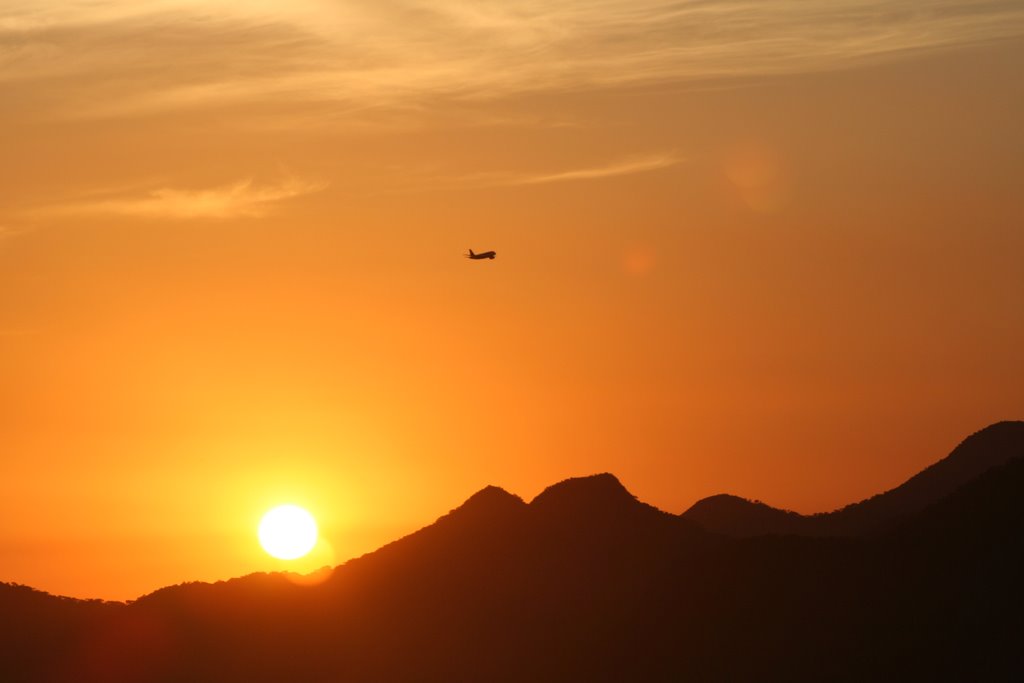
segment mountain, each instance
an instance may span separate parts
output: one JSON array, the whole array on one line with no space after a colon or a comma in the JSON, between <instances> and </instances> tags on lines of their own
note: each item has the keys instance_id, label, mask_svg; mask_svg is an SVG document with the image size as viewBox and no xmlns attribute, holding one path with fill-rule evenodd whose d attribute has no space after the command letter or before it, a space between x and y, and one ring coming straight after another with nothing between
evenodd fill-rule
<instances>
[{"instance_id":1,"label":"mountain","mask_svg":"<svg viewBox=\"0 0 1024 683\"><path fill-rule=\"evenodd\" d=\"M681 515L706 530L737 537L750 537L763 535L852 536L870 533L919 512L929 505L941 499L993 467L1024 455L1024 421L996 423L969 436L947 456L892 490L835 511L807 516L726 494L717 495L700 500Z\"/></svg>"},{"instance_id":2,"label":"mountain","mask_svg":"<svg viewBox=\"0 0 1024 683\"><path fill-rule=\"evenodd\" d=\"M871 535L856 537L767 536L735 538L702 530L693 521L642 504L609 473L555 483L529 503L497 487L485 488L426 528L309 580L286 574L257 574L214 584L192 583L164 588L128 604L70 600L0 583L0 679L6 683L33 682L319 681L403 682L410 681L720 681L1021 680L1024 670L1020 644L1024 631L1024 516L1024 459L1012 458L991 467L928 506ZM978 449L999 448L999 439L972 442Z\"/></svg>"}]
</instances>

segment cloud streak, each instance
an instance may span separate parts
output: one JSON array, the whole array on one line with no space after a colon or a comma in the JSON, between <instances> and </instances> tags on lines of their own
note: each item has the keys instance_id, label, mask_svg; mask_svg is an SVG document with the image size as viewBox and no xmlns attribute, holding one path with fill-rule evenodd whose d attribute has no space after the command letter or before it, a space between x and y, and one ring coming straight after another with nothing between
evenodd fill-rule
<instances>
[{"instance_id":1,"label":"cloud streak","mask_svg":"<svg viewBox=\"0 0 1024 683\"><path fill-rule=\"evenodd\" d=\"M14 2L0 13L0 87L46 80L62 108L79 116L138 116L178 109L268 101L325 101L357 106L420 106L437 98L493 98L538 91L587 89L667 82L688 82L770 76L828 70L893 58L912 52L978 44L1024 35L1024 5L996 0L833 0L825 4L785 0L449 0L337 1L308 0L235 2L224 0L163 0L143 5L125 0Z\"/></svg>"},{"instance_id":2,"label":"cloud streak","mask_svg":"<svg viewBox=\"0 0 1024 683\"><path fill-rule=\"evenodd\" d=\"M512 175L501 178L493 178L493 185L538 185L543 184L602 179L648 172L667 168L678 164L682 161L674 155L657 155L645 157L628 159L601 166L545 174L525 175Z\"/></svg>"},{"instance_id":3,"label":"cloud streak","mask_svg":"<svg viewBox=\"0 0 1024 683\"><path fill-rule=\"evenodd\" d=\"M25 226L16 227L8 225L0 224L0 243L7 239L15 237L29 231Z\"/></svg>"},{"instance_id":4,"label":"cloud streak","mask_svg":"<svg viewBox=\"0 0 1024 683\"><path fill-rule=\"evenodd\" d=\"M63 214L108 214L148 218L180 220L210 218L221 219L264 216L277 203L319 191L325 188L326 184L294 179L289 179L276 185L257 185L249 178L234 183L214 188L191 190L171 188L158 188L140 197L121 197L69 204L47 212Z\"/></svg>"}]
</instances>

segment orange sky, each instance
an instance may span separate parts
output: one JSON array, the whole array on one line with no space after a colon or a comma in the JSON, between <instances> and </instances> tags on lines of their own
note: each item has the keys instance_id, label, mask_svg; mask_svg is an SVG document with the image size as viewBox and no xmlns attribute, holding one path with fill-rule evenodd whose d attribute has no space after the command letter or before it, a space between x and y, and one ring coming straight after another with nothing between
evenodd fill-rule
<instances>
[{"instance_id":1,"label":"orange sky","mask_svg":"<svg viewBox=\"0 0 1024 683\"><path fill-rule=\"evenodd\" d=\"M805 512L830 509L886 489L943 456L968 433L1000 419L1020 419L1024 400L1024 127L1024 9L1002 2L839 0L821 3L636 0L275 1L15 2L0 7L0 576L75 597L129 598L167 584L290 566L259 551L254 528L262 512L280 501L304 504L319 518L326 541L298 570L343 561L432 521L487 483L529 498L553 481L611 470L641 499L678 513L703 496L726 491ZM494 262L466 262L466 248L498 250Z\"/></svg>"}]
</instances>

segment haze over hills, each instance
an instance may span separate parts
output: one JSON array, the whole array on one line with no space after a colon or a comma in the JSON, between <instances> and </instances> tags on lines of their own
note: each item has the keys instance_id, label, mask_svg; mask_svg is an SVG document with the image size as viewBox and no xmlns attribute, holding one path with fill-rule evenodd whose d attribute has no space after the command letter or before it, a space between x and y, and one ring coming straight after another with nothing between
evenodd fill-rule
<instances>
[{"instance_id":1,"label":"haze over hills","mask_svg":"<svg viewBox=\"0 0 1024 683\"><path fill-rule=\"evenodd\" d=\"M898 503L871 503L872 535L734 537L702 529L689 515L672 515L638 501L610 473L568 480L548 488L529 503L497 487L485 488L428 527L305 582L284 574L257 574L214 584L192 583L165 588L127 604L57 598L20 586L0 585L0 679L7 681L460 681L1013 680L1024 674L1024 590L1018 578L1024 574L1024 457L1017 445L1022 423L1000 423L969 437L950 456L879 499ZM961 482L928 504L921 502L956 480Z\"/></svg>"}]
</instances>

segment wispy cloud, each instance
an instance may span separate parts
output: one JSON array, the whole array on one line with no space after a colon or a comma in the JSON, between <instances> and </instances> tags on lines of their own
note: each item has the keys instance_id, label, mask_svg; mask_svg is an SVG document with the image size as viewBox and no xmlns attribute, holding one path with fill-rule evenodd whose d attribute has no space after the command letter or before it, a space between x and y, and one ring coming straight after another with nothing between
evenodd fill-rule
<instances>
[{"instance_id":1,"label":"wispy cloud","mask_svg":"<svg viewBox=\"0 0 1024 683\"><path fill-rule=\"evenodd\" d=\"M589 168L572 170L555 173L530 176L523 176L512 184L541 184L570 181L598 179L646 172L666 168L678 164L681 160L673 155L660 155L650 157L630 159L607 165Z\"/></svg>"},{"instance_id":2,"label":"wispy cloud","mask_svg":"<svg viewBox=\"0 0 1024 683\"><path fill-rule=\"evenodd\" d=\"M28 231L28 228L23 226L19 227L8 225L0 224L0 243L6 239L11 238Z\"/></svg>"},{"instance_id":3,"label":"wispy cloud","mask_svg":"<svg viewBox=\"0 0 1024 683\"><path fill-rule=\"evenodd\" d=\"M835 0L819 3L779 0L464 0L321 1L154 0L143 4L126 0L53 0L45 3L10 0L0 14L0 85L46 79L54 106L81 116L126 116L242 102L331 101L357 106L415 105L438 98L501 97L529 91L580 89L661 82L687 82L821 71L892 58L915 51L942 49L1024 35L1024 5L1000 0Z\"/></svg>"},{"instance_id":4,"label":"wispy cloud","mask_svg":"<svg viewBox=\"0 0 1024 683\"><path fill-rule=\"evenodd\" d=\"M257 185L250 178L219 187L201 189L157 188L141 196L117 197L70 203L48 209L46 213L74 214L91 213L113 214L140 217L172 219L259 217L265 215L274 204L324 189L326 184L291 178L280 183L269 185Z\"/></svg>"},{"instance_id":5,"label":"wispy cloud","mask_svg":"<svg viewBox=\"0 0 1024 683\"><path fill-rule=\"evenodd\" d=\"M461 179L464 183L488 186L508 186L535 185L573 181L594 180L653 171L670 167L681 163L682 159L672 154L662 154L642 157L635 157L597 166L549 173L522 174L506 173L479 174Z\"/></svg>"}]
</instances>

